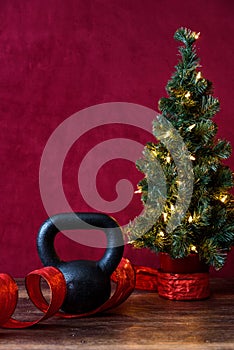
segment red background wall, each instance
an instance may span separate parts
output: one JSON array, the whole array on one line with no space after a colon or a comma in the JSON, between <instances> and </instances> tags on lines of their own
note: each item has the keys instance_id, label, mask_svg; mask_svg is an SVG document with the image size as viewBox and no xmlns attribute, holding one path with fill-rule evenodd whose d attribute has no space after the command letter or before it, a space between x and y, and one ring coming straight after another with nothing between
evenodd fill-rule
<instances>
[{"instance_id":1,"label":"red background wall","mask_svg":"<svg viewBox=\"0 0 234 350\"><path fill-rule=\"evenodd\" d=\"M234 100L232 95L234 85L233 44L234 30L233 19L234 3L230 0L199 0L195 1L149 0L47 0L0 0L0 101L1 115L0 120L1 158L0 185L1 196L0 207L0 271L10 273L14 276L22 276L33 269L41 266L36 250L36 235L41 224L47 217L40 195L38 175L41 156L47 140L56 127L72 114L84 108L101 103L119 101L137 103L157 110L158 99L165 95L165 86L173 71L177 60L177 44L172 37L176 29L185 26L201 33L198 45L198 52L201 59L203 75L214 83L215 95L220 99L221 111L216 118L219 128L219 136L228 139L234 146L234 135L232 127ZM81 198L77 185L77 169L82 156L100 140L116 137L128 137L144 143L150 140L148 135L127 127L113 128L104 127L91 133L78 144L65 162L64 177L64 186L68 198L75 211L92 211ZM127 177L131 180L134 186L142 176L136 170L134 164L123 160L117 160L104 167L98 179L100 189L107 200L113 200L115 183L119 179ZM55 241L59 254L66 259L92 257L102 253L93 249L82 246L62 235ZM150 266L157 266L157 261L153 254L146 251L135 251L125 246L125 256L131 258L134 263L143 263ZM128 211L114 215L121 224L126 224L131 215L138 212L140 207L139 195L131 204ZM234 255L232 251L223 270L211 274L221 276L234 276ZM227 162L234 169L234 160L233 155Z\"/></svg>"}]
</instances>

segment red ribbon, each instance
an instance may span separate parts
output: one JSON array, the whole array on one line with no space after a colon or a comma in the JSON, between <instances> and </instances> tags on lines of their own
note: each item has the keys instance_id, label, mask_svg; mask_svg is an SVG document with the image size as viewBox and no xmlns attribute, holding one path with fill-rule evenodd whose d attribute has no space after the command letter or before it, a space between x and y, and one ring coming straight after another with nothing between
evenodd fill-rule
<instances>
[{"instance_id":1,"label":"red ribbon","mask_svg":"<svg viewBox=\"0 0 234 350\"><path fill-rule=\"evenodd\" d=\"M25 328L33 325L54 315L61 306L65 297L66 291L66 284L62 273L57 269L53 267L45 267L43 268L32 272L27 275L25 280L27 292L31 300L36 306L45 301L40 288L40 279L43 278L47 283L51 292L51 300L44 310L44 315L35 320L27 322L17 320L11 317L13 315L18 299L18 288L16 283L13 278L6 274L0 274L0 295L1 307L4 307L0 311L0 325L5 328Z\"/></svg>"},{"instance_id":2,"label":"red ribbon","mask_svg":"<svg viewBox=\"0 0 234 350\"><path fill-rule=\"evenodd\" d=\"M128 298L135 288L140 290L155 291L158 289L159 295L169 299L182 300L200 299L208 297L210 293L209 288L209 281L207 273L177 274L164 273L153 268L141 266L133 266L128 259L123 258L111 277L112 281L116 283L116 287L110 298L102 305L98 308L87 313L81 314L67 314L59 311L63 303L66 293L66 284L62 273L56 267L45 267L29 273L25 279L26 289L31 300L36 307L43 312L42 316L34 320L26 322L14 319L13 316L18 300L18 288L16 283L12 277L7 274L0 274L0 327L9 328L24 328L32 326L55 315L64 318L78 318L93 315L113 308L121 304ZM41 278L49 285L51 297L49 303L43 295L41 287Z\"/></svg>"},{"instance_id":3,"label":"red ribbon","mask_svg":"<svg viewBox=\"0 0 234 350\"><path fill-rule=\"evenodd\" d=\"M116 288L110 299L97 309L85 314L66 314L59 311L66 294L66 284L62 273L57 268L51 267L45 267L29 273L26 277L25 281L26 287L29 297L36 307L44 313L42 316L35 320L26 322L14 319L12 316L16 307L18 299L18 288L16 283L12 277L7 274L0 274L0 326L6 328L24 328L32 326L54 315L65 318L74 318L88 316L96 313L105 311L109 309L117 306L126 300L135 288L135 283L136 277L135 271L129 260L123 258L112 276L116 283ZM51 298L49 303L47 302L42 293L40 282L43 278L47 283L51 292Z\"/></svg>"}]
</instances>

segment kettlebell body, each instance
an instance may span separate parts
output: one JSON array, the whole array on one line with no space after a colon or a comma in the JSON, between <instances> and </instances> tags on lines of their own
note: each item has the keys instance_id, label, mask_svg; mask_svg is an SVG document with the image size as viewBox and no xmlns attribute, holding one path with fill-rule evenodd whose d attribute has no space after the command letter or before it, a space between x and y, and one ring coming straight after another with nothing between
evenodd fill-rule
<instances>
[{"instance_id":1,"label":"kettlebell body","mask_svg":"<svg viewBox=\"0 0 234 350\"><path fill-rule=\"evenodd\" d=\"M111 290L111 284L110 277L118 265L122 257L123 253L124 245L122 232L118 224L114 219L107 215L98 213L63 213L51 217L43 223L39 231L37 239L37 247L39 256L44 266L52 266L56 267L63 273L66 283L67 291L65 299L61 308L64 312L71 313L85 313L97 308L110 298ZM98 261L82 260L78 260L67 262L60 260L55 251L54 246L54 240L57 233L63 230L70 230L73 229L99 229L105 232L107 240L107 246L103 257Z\"/></svg>"},{"instance_id":2,"label":"kettlebell body","mask_svg":"<svg viewBox=\"0 0 234 350\"><path fill-rule=\"evenodd\" d=\"M103 304L109 298L111 290L110 276L103 272L100 268L95 261L85 261L76 261L66 262L62 263L57 266L63 274L66 281L67 292L65 301L64 302L62 308L65 312L70 313L81 313L90 311L95 309L99 306Z\"/></svg>"}]
</instances>

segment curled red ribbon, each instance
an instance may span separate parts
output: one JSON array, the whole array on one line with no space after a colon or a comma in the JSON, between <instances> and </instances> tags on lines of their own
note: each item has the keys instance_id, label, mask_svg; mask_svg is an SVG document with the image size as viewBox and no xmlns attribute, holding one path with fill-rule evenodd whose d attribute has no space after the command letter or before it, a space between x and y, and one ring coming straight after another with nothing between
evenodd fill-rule
<instances>
[{"instance_id":1,"label":"curled red ribbon","mask_svg":"<svg viewBox=\"0 0 234 350\"><path fill-rule=\"evenodd\" d=\"M54 315L65 318L74 318L87 316L108 310L109 309L117 306L126 300L135 288L135 271L129 260L123 258L113 274L113 279L116 283L116 288L110 299L97 309L85 314L66 314L59 311L66 294L66 284L62 273L56 267L45 267L29 273L26 277L25 281L26 287L29 297L36 307L44 313L41 317L35 320L26 322L17 320L12 317L18 301L18 288L16 283L12 277L6 274L0 274L0 300L1 304L0 315L0 326L6 328L26 328L34 325ZM41 279L45 280L49 287L51 292L51 298L49 304L42 294L40 281Z\"/></svg>"},{"instance_id":2,"label":"curled red ribbon","mask_svg":"<svg viewBox=\"0 0 234 350\"><path fill-rule=\"evenodd\" d=\"M66 293L66 283L62 273L57 268L49 266L30 272L25 279L26 288L30 299L37 308L43 312L42 316L32 321L23 321L17 320L12 317L16 307L18 299L18 288L16 283L12 277L7 274L0 274L0 327L9 328L24 328L32 326L55 315L64 318L78 318L92 315L106 311L119 305L128 298L135 288L141 290L154 291L158 290L159 295L168 299L181 300L189 300L206 298L210 295L208 273L177 274L165 273L149 267L139 266L133 266L128 259L123 258L111 277L112 281L116 283L116 287L110 298L102 305L98 308L87 313L81 314L67 314L59 311L63 303ZM41 278L45 281L49 287L51 292L50 303L44 298L41 288Z\"/></svg>"},{"instance_id":3,"label":"curled red ribbon","mask_svg":"<svg viewBox=\"0 0 234 350\"><path fill-rule=\"evenodd\" d=\"M57 269L53 267L45 267L43 268L29 273L26 277L25 281L28 294L31 300L36 306L43 300L45 300L42 294L40 286L40 278L44 279L47 283L51 292L51 301L43 311L45 313L41 317L35 320L27 322L17 320L12 318L18 299L18 288L16 283L13 278L6 274L2 274L1 277L0 297L2 309L0 311L0 326L6 328L25 328L33 325L54 315L61 306L65 297L66 291L66 284L62 273Z\"/></svg>"}]
</instances>

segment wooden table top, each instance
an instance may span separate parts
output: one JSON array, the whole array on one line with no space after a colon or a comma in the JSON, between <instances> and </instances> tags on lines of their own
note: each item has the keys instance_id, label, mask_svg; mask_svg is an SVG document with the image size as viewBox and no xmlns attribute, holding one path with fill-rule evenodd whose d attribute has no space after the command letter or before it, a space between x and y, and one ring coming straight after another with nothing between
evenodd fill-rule
<instances>
[{"instance_id":1,"label":"wooden table top","mask_svg":"<svg viewBox=\"0 0 234 350\"><path fill-rule=\"evenodd\" d=\"M101 315L87 318L67 320L54 317L29 329L18 330L0 329L0 349L25 349L62 349L69 350L76 349L115 350L182 349L226 349L234 349L234 279L211 279L211 286L212 294L211 298L203 301L183 302L170 301L159 297L156 292L146 292L136 291L120 306ZM22 281L19 281L20 289L20 298L15 317L25 320L35 319L41 313L28 302Z\"/></svg>"}]
</instances>

